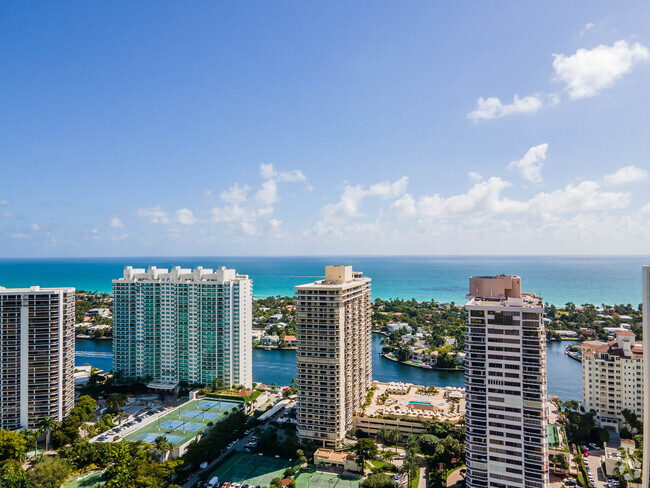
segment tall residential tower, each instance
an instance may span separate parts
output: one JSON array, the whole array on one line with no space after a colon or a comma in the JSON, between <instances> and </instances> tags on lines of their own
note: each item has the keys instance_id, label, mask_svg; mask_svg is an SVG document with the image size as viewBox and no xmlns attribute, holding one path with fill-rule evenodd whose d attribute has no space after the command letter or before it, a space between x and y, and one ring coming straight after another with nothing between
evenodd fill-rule
<instances>
[{"instance_id":1,"label":"tall residential tower","mask_svg":"<svg viewBox=\"0 0 650 488\"><path fill-rule=\"evenodd\" d=\"M541 297L530 293L521 292L521 277L500 275L492 277L471 277L467 306L466 359L465 363L466 389L466 444L467 488L547 488L549 484L547 421L546 348L543 321L544 306Z\"/></svg>"},{"instance_id":2,"label":"tall residential tower","mask_svg":"<svg viewBox=\"0 0 650 488\"><path fill-rule=\"evenodd\" d=\"M215 271L198 267L193 270L174 267L170 270L151 267L146 270L126 267L122 278L113 280L114 296L114 315L113 332L114 368L125 376L148 379L150 387L160 389L172 389L180 382L210 384L215 380L220 380L227 386L236 385L252 387L252 281L245 275L237 275L234 269L219 268Z\"/></svg>"},{"instance_id":3,"label":"tall residential tower","mask_svg":"<svg viewBox=\"0 0 650 488\"><path fill-rule=\"evenodd\" d=\"M12 289L0 288L0 428L12 430L22 428L36 429L39 420L47 416L62 422L74 405L74 371L75 349L74 321L75 315L74 288L42 288L35 286L30 288Z\"/></svg>"},{"instance_id":4,"label":"tall residential tower","mask_svg":"<svg viewBox=\"0 0 650 488\"><path fill-rule=\"evenodd\" d=\"M643 365L643 422L643 445L642 480L642 486L646 487L650 486L650 360L646 359ZM643 295L642 299L643 313L643 344L642 348L648 356L650 349L650 266L642 266L642 287Z\"/></svg>"},{"instance_id":5,"label":"tall residential tower","mask_svg":"<svg viewBox=\"0 0 650 488\"><path fill-rule=\"evenodd\" d=\"M297 417L299 438L312 440L325 447L338 446L352 427L354 413L364 401L367 389L371 386L372 368L370 279L352 270L352 266L327 266L324 280L297 286L297 305L296 309L298 350L297 359L298 387L298 402Z\"/></svg>"}]
</instances>

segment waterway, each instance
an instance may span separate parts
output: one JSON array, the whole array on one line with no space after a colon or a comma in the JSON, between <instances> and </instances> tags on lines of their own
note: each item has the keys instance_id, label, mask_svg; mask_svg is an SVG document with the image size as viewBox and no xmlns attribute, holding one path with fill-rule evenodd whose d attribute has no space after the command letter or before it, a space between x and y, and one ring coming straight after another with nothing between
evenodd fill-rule
<instances>
[{"instance_id":1,"label":"waterway","mask_svg":"<svg viewBox=\"0 0 650 488\"><path fill-rule=\"evenodd\" d=\"M450 386L464 387L465 382L463 371L454 372L427 370L399 364L380 357L382 335L373 334L372 342L373 348L373 379L381 381L400 381L423 385ZM547 350L548 391L562 400L582 400L582 386L581 363L570 358L564 352L565 348L576 342L565 341L561 342L548 342ZM274 350L268 351L253 349L253 374L255 382L269 384L288 385L292 377L296 377L296 352L291 350ZM77 340L76 365L90 364L106 371L112 370L112 345L110 341Z\"/></svg>"}]
</instances>

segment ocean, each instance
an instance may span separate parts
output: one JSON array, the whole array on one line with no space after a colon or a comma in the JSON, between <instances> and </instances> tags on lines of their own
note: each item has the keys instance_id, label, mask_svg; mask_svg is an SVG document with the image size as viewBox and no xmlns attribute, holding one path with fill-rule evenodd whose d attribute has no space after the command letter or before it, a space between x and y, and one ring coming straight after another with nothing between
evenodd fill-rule
<instances>
[{"instance_id":1,"label":"ocean","mask_svg":"<svg viewBox=\"0 0 650 488\"><path fill-rule=\"evenodd\" d=\"M47 286L72 286L78 289L112 293L112 279L121 277L124 265L144 268L151 266L166 268L176 265L189 268L196 266L215 268L219 266L234 267L239 273L247 274L254 280L254 297L293 295L295 286L323 277L325 265L348 264L372 278L372 296L385 299L398 298L463 303L468 289L468 277L474 275L516 274L522 277L522 289L542 295L547 304L563 305L568 302L602 304L630 303L636 307L641 301L641 265L650 263L650 256L613 257L563 256L498 256L341 257L177 257L23 259L0 259L0 286L8 287Z\"/></svg>"}]
</instances>

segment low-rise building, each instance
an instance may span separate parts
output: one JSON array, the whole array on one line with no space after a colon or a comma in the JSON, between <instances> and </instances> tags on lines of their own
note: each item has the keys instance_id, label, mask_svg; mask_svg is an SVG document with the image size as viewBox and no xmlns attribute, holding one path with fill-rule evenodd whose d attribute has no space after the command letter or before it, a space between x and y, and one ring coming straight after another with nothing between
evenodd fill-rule
<instances>
[{"instance_id":1,"label":"low-rise building","mask_svg":"<svg viewBox=\"0 0 650 488\"><path fill-rule=\"evenodd\" d=\"M356 473L360 472L360 468L358 464L358 456L349 452L341 451L335 451L331 449L319 448L314 454L314 464L318 467L338 468L344 471L354 472Z\"/></svg>"},{"instance_id":2,"label":"low-rise building","mask_svg":"<svg viewBox=\"0 0 650 488\"><path fill-rule=\"evenodd\" d=\"M279 313L277 314L275 314L269 317L268 322L271 323L276 323L282 320L283 314Z\"/></svg>"},{"instance_id":3,"label":"low-rise building","mask_svg":"<svg viewBox=\"0 0 650 488\"><path fill-rule=\"evenodd\" d=\"M284 340L287 347L297 347L297 340L295 335L285 335Z\"/></svg>"},{"instance_id":4,"label":"low-rise building","mask_svg":"<svg viewBox=\"0 0 650 488\"><path fill-rule=\"evenodd\" d=\"M267 345L277 345L279 342L279 336L277 335L267 335L263 337L262 336L261 342L262 344Z\"/></svg>"},{"instance_id":5,"label":"low-rise building","mask_svg":"<svg viewBox=\"0 0 650 488\"><path fill-rule=\"evenodd\" d=\"M586 411L594 410L596 414L595 420L597 427L611 427L617 430L624 425L625 421L622 412L625 408L636 414L639 419L643 417L643 352L642 341L635 341L635 334L629 331L619 329L616 333L616 339L608 342L598 341L589 341L582 344L583 405Z\"/></svg>"},{"instance_id":6,"label":"low-rise building","mask_svg":"<svg viewBox=\"0 0 650 488\"><path fill-rule=\"evenodd\" d=\"M394 323L388 323L387 326L387 332L389 333L393 333L399 330L406 330L407 333L411 333L413 328L406 323L396 322L392 322Z\"/></svg>"},{"instance_id":7,"label":"low-rise building","mask_svg":"<svg viewBox=\"0 0 650 488\"><path fill-rule=\"evenodd\" d=\"M95 308L88 310L85 314L86 316L107 318L111 316L111 311L107 308L99 307L101 308Z\"/></svg>"}]
</instances>

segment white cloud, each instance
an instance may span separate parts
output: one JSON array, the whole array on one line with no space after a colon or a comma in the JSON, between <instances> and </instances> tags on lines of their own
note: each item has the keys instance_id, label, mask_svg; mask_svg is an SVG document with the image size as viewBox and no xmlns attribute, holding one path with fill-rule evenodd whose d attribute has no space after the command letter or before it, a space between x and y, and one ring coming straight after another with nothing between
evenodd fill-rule
<instances>
[{"instance_id":1,"label":"white cloud","mask_svg":"<svg viewBox=\"0 0 650 488\"><path fill-rule=\"evenodd\" d=\"M508 166L508 168L514 168L518 170L524 180L533 183L541 183L542 181L541 171L543 163L546 159L546 154L548 147L547 142L539 145L531 147L527 152L522 159L513 161Z\"/></svg>"},{"instance_id":2,"label":"white cloud","mask_svg":"<svg viewBox=\"0 0 650 488\"><path fill-rule=\"evenodd\" d=\"M2 213L4 219L12 219L14 218L14 214L12 212L7 210L8 211L4 211L3 214Z\"/></svg>"},{"instance_id":3,"label":"white cloud","mask_svg":"<svg viewBox=\"0 0 650 488\"><path fill-rule=\"evenodd\" d=\"M268 221L268 226L266 230L266 235L270 237L277 238L281 238L285 237L285 233L281 229L282 221L278 219L272 219Z\"/></svg>"},{"instance_id":4,"label":"white cloud","mask_svg":"<svg viewBox=\"0 0 650 488\"><path fill-rule=\"evenodd\" d=\"M595 27L595 24L590 22L585 25L582 30L581 30L579 35L582 36L588 31L594 27Z\"/></svg>"},{"instance_id":5,"label":"white cloud","mask_svg":"<svg viewBox=\"0 0 650 488\"><path fill-rule=\"evenodd\" d=\"M468 173L468 177L471 178L469 179L475 182L478 182L482 180L482 176L479 173L472 171Z\"/></svg>"},{"instance_id":6,"label":"white cloud","mask_svg":"<svg viewBox=\"0 0 650 488\"><path fill-rule=\"evenodd\" d=\"M39 231L40 230L40 226L38 224L34 223L32 225L31 223L30 229L35 232Z\"/></svg>"},{"instance_id":7,"label":"white cloud","mask_svg":"<svg viewBox=\"0 0 650 488\"><path fill-rule=\"evenodd\" d=\"M0 205L6 205L10 202L6 199L2 198L1 200L0 198Z\"/></svg>"},{"instance_id":8,"label":"white cloud","mask_svg":"<svg viewBox=\"0 0 650 488\"><path fill-rule=\"evenodd\" d=\"M274 179L280 182L285 182L306 181L306 176L299 170L294 170L278 172L275 170L273 164L260 164L260 176L264 179Z\"/></svg>"},{"instance_id":9,"label":"white cloud","mask_svg":"<svg viewBox=\"0 0 650 488\"><path fill-rule=\"evenodd\" d=\"M640 212L643 214L650 214L650 203L646 203L642 208Z\"/></svg>"},{"instance_id":10,"label":"white cloud","mask_svg":"<svg viewBox=\"0 0 650 488\"><path fill-rule=\"evenodd\" d=\"M148 219L155 224L169 224L170 220L167 212L163 210L160 205L156 205L153 207L139 208L137 211L137 215Z\"/></svg>"},{"instance_id":11,"label":"white cloud","mask_svg":"<svg viewBox=\"0 0 650 488\"><path fill-rule=\"evenodd\" d=\"M182 208L175 212L175 221L182 225L193 225L198 222L198 221L193 214L191 210L186 208Z\"/></svg>"},{"instance_id":12,"label":"white cloud","mask_svg":"<svg viewBox=\"0 0 650 488\"><path fill-rule=\"evenodd\" d=\"M392 183L386 181L370 185L366 190L360 185L352 186L346 185L339 201L335 204L327 204L321 211L324 222L331 224L335 223L339 224L348 219L354 217L358 217L363 215L360 211L360 207L363 200L367 197L378 197L382 199L390 199L395 198L403 194L406 190L409 178L405 176Z\"/></svg>"},{"instance_id":13,"label":"white cloud","mask_svg":"<svg viewBox=\"0 0 650 488\"><path fill-rule=\"evenodd\" d=\"M13 239L25 239L29 237L30 236L24 233L13 233L9 236Z\"/></svg>"},{"instance_id":14,"label":"white cloud","mask_svg":"<svg viewBox=\"0 0 650 488\"><path fill-rule=\"evenodd\" d=\"M112 217L111 219L110 217L110 226L115 228L119 228L123 227L123 223L121 219L116 217Z\"/></svg>"},{"instance_id":15,"label":"white cloud","mask_svg":"<svg viewBox=\"0 0 650 488\"><path fill-rule=\"evenodd\" d=\"M466 116L475 123L481 120L493 119L502 117L513 114L517 114L536 113L543 105L543 99L538 95L527 96L519 99L518 95L515 95L511 104L503 104L498 97L490 97L486 99L481 96L477 101L477 105L474 111L473 111Z\"/></svg>"},{"instance_id":16,"label":"white cloud","mask_svg":"<svg viewBox=\"0 0 650 488\"><path fill-rule=\"evenodd\" d=\"M612 46L600 45L590 50L580 48L575 54L568 56L561 54L554 54L553 66L557 79L565 82L567 91L571 99L577 99L595 96L604 89L611 86L626 73L630 72L635 63L650 59L650 50L645 46L637 42L631 46L626 40L618 40Z\"/></svg>"},{"instance_id":17,"label":"white cloud","mask_svg":"<svg viewBox=\"0 0 650 488\"><path fill-rule=\"evenodd\" d=\"M228 203L241 203L245 202L247 198L247 194L250 190L250 187L246 185L241 186L237 183L236 183L227 190L225 190L220 193L220 198Z\"/></svg>"},{"instance_id":18,"label":"white cloud","mask_svg":"<svg viewBox=\"0 0 650 488\"><path fill-rule=\"evenodd\" d=\"M406 194L401 198L393 203L392 207L400 218L433 218L438 217L443 218L487 212L492 213L520 212L524 210L524 204L501 196L501 191L513 185L509 182L497 177L492 177L487 180L476 183L467 193L446 197L436 194L423 196L416 200L412 195Z\"/></svg>"},{"instance_id":19,"label":"white cloud","mask_svg":"<svg viewBox=\"0 0 650 488\"><path fill-rule=\"evenodd\" d=\"M260 204L266 206L272 205L278 200L277 187L276 180L270 179L265 181L262 185L261 189L257 192L255 196L255 200Z\"/></svg>"},{"instance_id":20,"label":"white cloud","mask_svg":"<svg viewBox=\"0 0 650 488\"><path fill-rule=\"evenodd\" d=\"M629 183L633 183L645 180L648 176L648 172L645 170L632 165L618 169L615 173L607 175L603 178L603 183L607 185L620 185Z\"/></svg>"}]
</instances>

